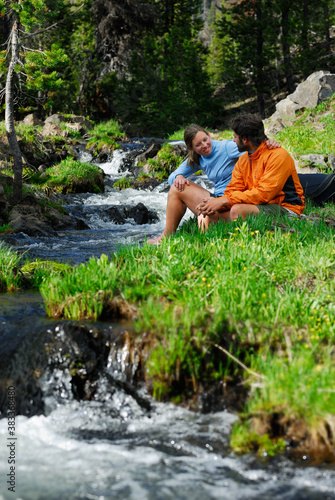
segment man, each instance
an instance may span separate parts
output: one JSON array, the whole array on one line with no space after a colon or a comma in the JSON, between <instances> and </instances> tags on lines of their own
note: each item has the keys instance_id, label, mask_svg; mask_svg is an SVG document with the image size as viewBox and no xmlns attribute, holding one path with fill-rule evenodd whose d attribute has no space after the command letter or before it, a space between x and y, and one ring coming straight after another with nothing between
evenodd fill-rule
<instances>
[{"instance_id":1,"label":"man","mask_svg":"<svg viewBox=\"0 0 335 500\"><path fill-rule=\"evenodd\" d=\"M198 204L196 208L199 212L198 224L200 228L206 230L209 224L216 222L220 219L227 220L234 220L240 217L244 219L250 214L257 215L261 212L267 212L275 215L284 214L292 214L300 216L305 208L303 190L296 171L293 158L282 148L269 150L266 146L265 142L267 138L264 132L264 126L262 120L255 115L243 115L232 120L231 127L234 133L234 140L240 152L245 152L237 161L232 174L232 178L225 191L224 195L218 198L204 198L202 202Z\"/></svg>"}]
</instances>

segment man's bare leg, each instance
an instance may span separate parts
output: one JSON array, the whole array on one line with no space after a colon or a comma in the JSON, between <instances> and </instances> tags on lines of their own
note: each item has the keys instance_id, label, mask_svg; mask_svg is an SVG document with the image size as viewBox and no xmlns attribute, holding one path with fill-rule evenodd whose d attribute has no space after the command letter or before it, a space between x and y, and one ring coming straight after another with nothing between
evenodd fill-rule
<instances>
[{"instance_id":1,"label":"man's bare leg","mask_svg":"<svg viewBox=\"0 0 335 500\"><path fill-rule=\"evenodd\" d=\"M211 196L208 191L197 184L190 182L190 184L185 186L184 191L178 191L174 185L171 186L168 196L166 214L166 224L163 233L157 237L147 240L148 243L155 245L159 245L163 238L175 233L183 216L188 208L197 216L196 206L205 198Z\"/></svg>"},{"instance_id":2,"label":"man's bare leg","mask_svg":"<svg viewBox=\"0 0 335 500\"><path fill-rule=\"evenodd\" d=\"M229 211L221 212L216 212L210 216L198 215L198 225L200 232L206 232L209 226L210 225L219 221L217 220L222 220L226 222L230 220L235 220L240 217L244 220L248 215L252 213L257 215L260 211L256 205L248 204L235 204Z\"/></svg>"}]
</instances>

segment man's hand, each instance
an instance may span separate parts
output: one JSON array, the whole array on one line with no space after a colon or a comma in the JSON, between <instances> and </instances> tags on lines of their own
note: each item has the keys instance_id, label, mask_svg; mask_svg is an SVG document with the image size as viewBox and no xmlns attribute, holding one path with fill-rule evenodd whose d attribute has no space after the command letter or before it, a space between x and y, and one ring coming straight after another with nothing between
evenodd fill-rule
<instances>
[{"instance_id":1,"label":"man's hand","mask_svg":"<svg viewBox=\"0 0 335 500\"><path fill-rule=\"evenodd\" d=\"M185 189L185 185L190 185L190 181L183 176L182 174L178 174L174 181L174 185L178 191L182 191Z\"/></svg>"},{"instance_id":2,"label":"man's hand","mask_svg":"<svg viewBox=\"0 0 335 500\"><path fill-rule=\"evenodd\" d=\"M196 210L198 210L200 216L200 214L201 214L205 216L209 216L213 215L216 211L221 209L224 207L230 207L230 205L229 201L227 197L223 196L224 197L214 198L212 197L208 198L204 198L202 202L197 205Z\"/></svg>"},{"instance_id":3,"label":"man's hand","mask_svg":"<svg viewBox=\"0 0 335 500\"><path fill-rule=\"evenodd\" d=\"M272 139L273 140L269 140L269 139L265 141L268 148L269 149L271 150L272 149L280 148L281 146L278 142Z\"/></svg>"}]
</instances>

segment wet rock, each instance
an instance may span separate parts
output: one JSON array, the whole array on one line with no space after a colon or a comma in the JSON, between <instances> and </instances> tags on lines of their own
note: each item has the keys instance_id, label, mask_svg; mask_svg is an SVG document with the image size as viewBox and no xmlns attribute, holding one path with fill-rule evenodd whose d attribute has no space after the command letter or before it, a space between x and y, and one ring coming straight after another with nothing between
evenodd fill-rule
<instances>
[{"instance_id":1,"label":"wet rock","mask_svg":"<svg viewBox=\"0 0 335 500\"><path fill-rule=\"evenodd\" d=\"M154 140L152 140L149 144L148 148L142 153L136 156L138 164L139 163L146 163L146 161L150 158L154 158L160 150L162 146L162 143Z\"/></svg>"},{"instance_id":2,"label":"wet rock","mask_svg":"<svg viewBox=\"0 0 335 500\"><path fill-rule=\"evenodd\" d=\"M30 236L47 236L51 234L56 234L56 231L72 229L88 229L88 226L80 219L64 214L59 213L56 209L47 205L42 206L34 196L30 194L26 196L17 204L9 210L9 228L15 233L21 232Z\"/></svg>"},{"instance_id":3,"label":"wet rock","mask_svg":"<svg viewBox=\"0 0 335 500\"><path fill-rule=\"evenodd\" d=\"M150 224L154 223L159 220L158 216L153 210L148 210L146 206L142 203L138 203L135 207L123 206L113 206L107 209L106 213L110 219L116 224L124 224L130 221L127 219L133 219L137 225Z\"/></svg>"},{"instance_id":4,"label":"wet rock","mask_svg":"<svg viewBox=\"0 0 335 500\"><path fill-rule=\"evenodd\" d=\"M124 348L130 349L129 334L120 328L115 330L107 326L88 324L72 321L63 321L46 327L42 322L33 329L25 329L23 338L14 339L5 334L1 336L2 348L0 352L0 417L6 414L8 402L6 393L8 385L14 386L16 391L16 406L17 414L30 416L44 414L57 405L66 403L70 400L92 400L104 402L122 385L122 389L133 397L136 393L136 372L140 368L138 358L134 355L126 357ZM138 402L146 409L151 408L146 398L138 398ZM116 380L113 375L116 370L122 370ZM118 365L121 358L122 366Z\"/></svg>"},{"instance_id":5,"label":"wet rock","mask_svg":"<svg viewBox=\"0 0 335 500\"><path fill-rule=\"evenodd\" d=\"M157 215L154 211L150 210L148 210L146 206L142 203L138 203L135 207L130 208L128 212L128 217L134 219L135 223L140 225L144 224L157 222L159 219Z\"/></svg>"}]
</instances>

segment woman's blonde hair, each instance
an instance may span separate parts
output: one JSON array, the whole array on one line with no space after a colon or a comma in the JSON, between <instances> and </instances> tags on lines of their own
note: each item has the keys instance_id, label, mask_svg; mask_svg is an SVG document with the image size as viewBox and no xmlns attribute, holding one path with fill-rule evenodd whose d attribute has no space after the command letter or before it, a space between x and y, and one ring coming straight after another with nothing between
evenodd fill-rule
<instances>
[{"instance_id":1,"label":"woman's blonde hair","mask_svg":"<svg viewBox=\"0 0 335 500\"><path fill-rule=\"evenodd\" d=\"M184 140L186 144L186 146L191 150L189 153L188 158L188 162L191 166L192 165L200 166L200 156L197 152L192 149L193 148L193 144L192 143L194 138L198 132L203 132L207 135L209 136L209 134L204 128L200 126L195 124L191 124L185 129L184 134Z\"/></svg>"}]
</instances>

